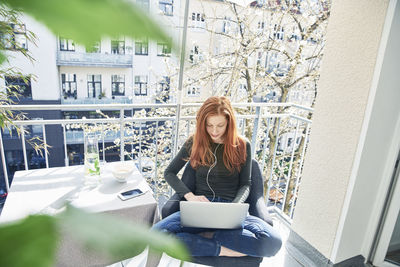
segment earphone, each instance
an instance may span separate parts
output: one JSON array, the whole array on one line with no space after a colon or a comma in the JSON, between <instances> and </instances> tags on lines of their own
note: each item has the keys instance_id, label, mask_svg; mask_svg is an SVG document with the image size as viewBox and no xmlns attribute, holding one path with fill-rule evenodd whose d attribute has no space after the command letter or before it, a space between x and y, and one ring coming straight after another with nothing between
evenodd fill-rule
<instances>
[{"instance_id":1,"label":"earphone","mask_svg":"<svg viewBox=\"0 0 400 267\"><path fill-rule=\"evenodd\" d=\"M217 163L217 159L216 152L220 144L219 143L215 149L214 153L212 153L214 157L215 161L214 162L210 167L207 174L206 179L207 184L209 188L212 192L213 193L213 197L211 201L212 203L214 200L216 195L214 190L211 187L208 180L209 178L210 171L215 167Z\"/></svg>"},{"instance_id":2,"label":"earphone","mask_svg":"<svg viewBox=\"0 0 400 267\"><path fill-rule=\"evenodd\" d=\"M210 167L207 173L206 180L206 182L209 188L212 192L213 193L213 197L211 201L212 203L214 200L216 195L214 190L211 187L208 180L209 180L209 175L211 170L215 167L217 163L217 159L216 152L218 148L221 145L219 144L218 144L214 151L214 152L215 153L211 152L213 155L215 160L213 164ZM180 200L172 200L173 201L180 202ZM171 200L167 200L170 201L171 201Z\"/></svg>"}]
</instances>

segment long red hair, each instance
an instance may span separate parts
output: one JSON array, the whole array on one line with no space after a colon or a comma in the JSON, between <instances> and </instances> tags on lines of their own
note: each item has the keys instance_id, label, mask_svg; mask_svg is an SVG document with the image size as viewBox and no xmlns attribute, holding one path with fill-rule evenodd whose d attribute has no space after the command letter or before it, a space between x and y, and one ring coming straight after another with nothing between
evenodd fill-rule
<instances>
[{"instance_id":1,"label":"long red hair","mask_svg":"<svg viewBox=\"0 0 400 267\"><path fill-rule=\"evenodd\" d=\"M218 97L214 96L207 99L200 108L196 117L196 130L193 136L193 143L190 156L190 160L192 168L196 168L199 166L210 166L214 161L214 156L212 155L211 146L212 140L207 131L206 128L207 119L209 116L222 115L227 119L227 124L225 132L223 136L224 147L223 160L225 167L232 173L235 169L240 172L240 165L246 161L246 141L238 135L236 124L236 120L232 106L228 98L224 97Z\"/></svg>"}]
</instances>

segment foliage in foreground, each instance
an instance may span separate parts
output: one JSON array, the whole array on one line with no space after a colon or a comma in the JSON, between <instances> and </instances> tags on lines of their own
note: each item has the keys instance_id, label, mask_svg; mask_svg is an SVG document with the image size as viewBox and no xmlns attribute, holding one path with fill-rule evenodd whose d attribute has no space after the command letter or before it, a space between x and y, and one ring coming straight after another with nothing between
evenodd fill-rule
<instances>
[{"instance_id":1,"label":"foliage in foreground","mask_svg":"<svg viewBox=\"0 0 400 267\"><path fill-rule=\"evenodd\" d=\"M96 253L102 258L106 258L110 263L120 261L138 255L148 246L154 251L165 252L173 257L183 260L188 260L188 254L184 246L177 240L170 236L157 232L153 232L141 225L116 219L110 216L98 214L91 214L69 206L65 211L56 216L40 215L32 215L20 221L10 224L5 224L0 227L0 266L17 267L31 266L32 267L49 267L55 265L55 258L57 245L60 240L60 233L66 234L76 241L86 249Z\"/></svg>"}]
</instances>

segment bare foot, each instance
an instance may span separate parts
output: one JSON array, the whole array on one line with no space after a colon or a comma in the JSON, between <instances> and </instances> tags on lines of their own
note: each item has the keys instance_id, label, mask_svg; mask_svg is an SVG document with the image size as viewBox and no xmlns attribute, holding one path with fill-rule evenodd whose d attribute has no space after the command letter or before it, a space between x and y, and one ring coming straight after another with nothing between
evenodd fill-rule
<instances>
[{"instance_id":1,"label":"bare foot","mask_svg":"<svg viewBox=\"0 0 400 267\"><path fill-rule=\"evenodd\" d=\"M223 256L236 257L240 257L247 256L247 255L230 249L223 246L221 246L221 248L219 256Z\"/></svg>"}]
</instances>

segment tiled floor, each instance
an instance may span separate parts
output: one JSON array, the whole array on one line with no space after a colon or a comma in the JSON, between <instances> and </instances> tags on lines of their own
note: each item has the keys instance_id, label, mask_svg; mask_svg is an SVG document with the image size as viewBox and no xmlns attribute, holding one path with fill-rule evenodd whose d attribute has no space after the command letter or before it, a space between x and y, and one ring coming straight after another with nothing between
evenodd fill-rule
<instances>
[{"instance_id":1,"label":"tiled floor","mask_svg":"<svg viewBox=\"0 0 400 267\"><path fill-rule=\"evenodd\" d=\"M274 227L280 232L282 237L283 243L282 249L273 257L264 259L259 267L304 267L293 258L293 257L289 255L286 249L285 244L290 232L289 228L282 222L278 220L274 220ZM147 259L147 250L141 254L131 259L115 264L108 266L109 267L145 267ZM163 255L157 267L180 267L180 261L163 254ZM196 264L186 262L181 266L186 267L204 267L204 265Z\"/></svg>"}]
</instances>

